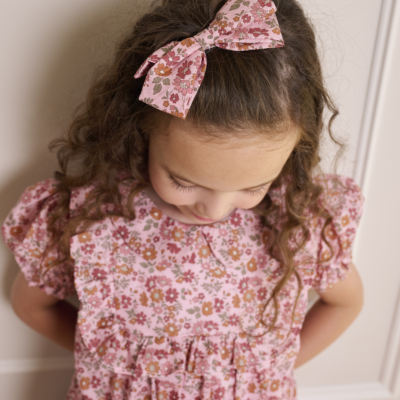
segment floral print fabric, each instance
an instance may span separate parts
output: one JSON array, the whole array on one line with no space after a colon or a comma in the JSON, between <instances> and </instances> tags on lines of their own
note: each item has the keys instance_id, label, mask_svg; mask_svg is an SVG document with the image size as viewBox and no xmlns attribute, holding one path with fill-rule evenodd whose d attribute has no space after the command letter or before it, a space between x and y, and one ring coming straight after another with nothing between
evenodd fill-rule
<instances>
[{"instance_id":1,"label":"floral print fabric","mask_svg":"<svg viewBox=\"0 0 400 400\"><path fill-rule=\"evenodd\" d=\"M139 99L149 105L180 118L185 119L196 94L204 78L207 65L207 59L205 51L213 47L217 47L233 51L244 51L283 47L284 43L276 16L276 6L272 1L258 0L228 0L218 12L216 17L207 28L192 37L187 38L181 41L174 41L169 43L157 50L149 57L145 61L135 74L135 78L146 77Z\"/></svg>"},{"instance_id":2,"label":"floral print fabric","mask_svg":"<svg viewBox=\"0 0 400 400\"><path fill-rule=\"evenodd\" d=\"M162 213L142 191L134 200L136 219L130 220L120 217L107 218L71 238L71 254L74 261L49 268L57 253L44 253L47 238L46 221L58 199L52 192L55 182L51 180L41 182L27 189L3 225L3 235L30 284L62 299L76 290L81 303L76 333L75 356L75 370L67 400L178 400L223 399L260 400L296 399L296 384L293 373L293 366L300 347L299 335L307 308L307 293L310 288L323 291L345 277L351 260L351 246L361 214L363 198L359 188L350 178L329 175L318 179L326 179L327 188L320 200L333 216L333 220L324 233L333 251L332 257L328 246L321 238L323 218L308 218L310 237L304 249L298 252L295 259L303 285L292 323L291 319L298 288L298 281L292 276L279 295L279 314L275 328L266 332L275 313L271 302L264 311L264 305L283 273L283 267L265 252L269 232L251 210L238 209L225 220L211 225L187 225L173 220ZM87 188L73 191L70 206L72 214L78 212L84 201ZM284 186L270 190L271 200L283 204ZM129 184L121 185L121 194L128 196ZM39 271L40 265L47 272L44 277ZM267 326L260 324L261 317Z\"/></svg>"}]
</instances>

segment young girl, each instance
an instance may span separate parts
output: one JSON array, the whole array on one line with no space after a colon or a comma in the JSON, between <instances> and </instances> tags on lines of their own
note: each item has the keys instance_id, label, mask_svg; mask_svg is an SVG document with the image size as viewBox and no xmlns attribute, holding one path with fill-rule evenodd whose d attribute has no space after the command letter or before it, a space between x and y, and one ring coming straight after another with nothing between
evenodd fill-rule
<instances>
[{"instance_id":1,"label":"young girl","mask_svg":"<svg viewBox=\"0 0 400 400\"><path fill-rule=\"evenodd\" d=\"M130 35L123 41L110 68L96 80L87 97L86 108L74 119L66 139L57 141L60 169L53 178L28 187L4 223L3 235L22 270L13 286L12 301L16 313L35 330L75 353L75 370L67 400L100 400L296 399L296 385L293 371L327 347L350 325L362 308L362 284L351 259L351 246L360 217L363 199L358 187L350 178L316 174L325 108L332 112L330 124L337 113L324 87L314 33L299 4L294 0L267 1L263 0L195 1L163 0L137 21ZM307 314L307 292L313 287L321 297ZM81 303L79 311L63 299L76 292Z\"/></svg>"}]
</instances>

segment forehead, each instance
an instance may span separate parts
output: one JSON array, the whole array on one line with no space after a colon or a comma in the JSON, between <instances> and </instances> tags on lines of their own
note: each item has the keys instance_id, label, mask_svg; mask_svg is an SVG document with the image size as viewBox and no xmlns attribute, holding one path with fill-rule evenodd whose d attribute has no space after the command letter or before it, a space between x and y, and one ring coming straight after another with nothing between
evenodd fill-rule
<instances>
[{"instance_id":1,"label":"forehead","mask_svg":"<svg viewBox=\"0 0 400 400\"><path fill-rule=\"evenodd\" d=\"M237 190L239 188L256 186L264 182L275 179L279 174L296 143L299 135L297 129L291 128L283 132L269 132L265 134L250 130L239 133L217 132L212 136L199 129L194 128L189 122L173 118L165 131L159 131L150 137L150 155L154 162L167 166L169 170L203 186L223 191Z\"/></svg>"}]
</instances>

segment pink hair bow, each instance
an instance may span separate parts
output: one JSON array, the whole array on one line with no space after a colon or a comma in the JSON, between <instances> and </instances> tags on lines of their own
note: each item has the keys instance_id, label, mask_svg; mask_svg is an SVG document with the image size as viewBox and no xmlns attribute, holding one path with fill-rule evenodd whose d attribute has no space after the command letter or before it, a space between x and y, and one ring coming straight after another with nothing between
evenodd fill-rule
<instances>
[{"instance_id":1,"label":"pink hair bow","mask_svg":"<svg viewBox=\"0 0 400 400\"><path fill-rule=\"evenodd\" d=\"M258 0L228 0L226 4L221 8L209 27L192 37L187 38L179 42L175 41L171 42L154 52L141 66L135 74L135 78L139 78L147 74L139 99L149 105L180 118L185 119L196 94L204 77L207 65L206 50L216 46L227 50L242 51L282 47L284 43L276 16L276 6L272 1Z\"/></svg>"}]
</instances>

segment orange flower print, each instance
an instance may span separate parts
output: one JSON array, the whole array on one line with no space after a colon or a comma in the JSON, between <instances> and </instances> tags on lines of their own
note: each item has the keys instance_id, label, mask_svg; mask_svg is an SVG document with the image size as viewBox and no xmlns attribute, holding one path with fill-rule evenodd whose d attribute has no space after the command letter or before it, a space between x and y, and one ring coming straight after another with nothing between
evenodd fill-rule
<instances>
[{"instance_id":1,"label":"orange flower print","mask_svg":"<svg viewBox=\"0 0 400 400\"><path fill-rule=\"evenodd\" d=\"M97 323L97 327L100 329L107 329L111 328L113 324L113 320L111 318L107 318L103 317Z\"/></svg>"},{"instance_id":2,"label":"orange flower print","mask_svg":"<svg viewBox=\"0 0 400 400\"><path fill-rule=\"evenodd\" d=\"M78 235L78 239L80 243L86 243L91 241L92 235L90 233L84 232L86 233L82 233Z\"/></svg>"},{"instance_id":3,"label":"orange flower print","mask_svg":"<svg viewBox=\"0 0 400 400\"><path fill-rule=\"evenodd\" d=\"M163 391L159 391L157 394L157 400L168 400L169 395L168 394L164 389Z\"/></svg>"},{"instance_id":4,"label":"orange flower print","mask_svg":"<svg viewBox=\"0 0 400 400\"><path fill-rule=\"evenodd\" d=\"M224 360L230 357L230 355L228 349L226 347L222 347L220 353L221 351L221 358Z\"/></svg>"},{"instance_id":5,"label":"orange flower print","mask_svg":"<svg viewBox=\"0 0 400 400\"><path fill-rule=\"evenodd\" d=\"M172 112L171 111L171 115L175 116L179 118L183 119L184 114L183 113L179 113L179 112L180 111L176 110Z\"/></svg>"},{"instance_id":6,"label":"orange flower print","mask_svg":"<svg viewBox=\"0 0 400 400\"><path fill-rule=\"evenodd\" d=\"M247 267L248 271L253 272L257 270L257 264L255 258L251 258L251 260L247 263Z\"/></svg>"},{"instance_id":7,"label":"orange flower print","mask_svg":"<svg viewBox=\"0 0 400 400\"><path fill-rule=\"evenodd\" d=\"M232 19L236 22L239 21L239 17L237 16L236 16Z\"/></svg>"},{"instance_id":8,"label":"orange flower print","mask_svg":"<svg viewBox=\"0 0 400 400\"><path fill-rule=\"evenodd\" d=\"M154 69L154 70L157 76L158 75L164 77L171 75L172 71L171 68L162 63L159 63Z\"/></svg>"},{"instance_id":9,"label":"orange flower print","mask_svg":"<svg viewBox=\"0 0 400 400\"><path fill-rule=\"evenodd\" d=\"M163 214L162 213L160 210L155 207L153 207L150 211L151 216L155 219L158 220L160 220L161 219Z\"/></svg>"},{"instance_id":10,"label":"orange flower print","mask_svg":"<svg viewBox=\"0 0 400 400\"><path fill-rule=\"evenodd\" d=\"M237 247L231 247L228 252L228 253L234 261L235 261L239 260L240 256L240 253Z\"/></svg>"},{"instance_id":11,"label":"orange flower print","mask_svg":"<svg viewBox=\"0 0 400 400\"><path fill-rule=\"evenodd\" d=\"M179 331L178 327L174 324L173 323L169 323L164 328L167 335L168 333L169 337L172 337L177 336Z\"/></svg>"},{"instance_id":12,"label":"orange flower print","mask_svg":"<svg viewBox=\"0 0 400 400\"><path fill-rule=\"evenodd\" d=\"M160 344L164 343L165 339L165 337L163 336L159 337L156 337L154 340L156 344Z\"/></svg>"},{"instance_id":13,"label":"orange flower print","mask_svg":"<svg viewBox=\"0 0 400 400\"><path fill-rule=\"evenodd\" d=\"M341 221L343 226L345 226L349 224L350 220L348 215L345 215L344 218L343 216Z\"/></svg>"},{"instance_id":14,"label":"orange flower print","mask_svg":"<svg viewBox=\"0 0 400 400\"><path fill-rule=\"evenodd\" d=\"M326 230L326 232L325 232L327 237L332 240L336 239L337 235L336 234L333 230L331 226L328 226Z\"/></svg>"},{"instance_id":15,"label":"orange flower print","mask_svg":"<svg viewBox=\"0 0 400 400\"><path fill-rule=\"evenodd\" d=\"M245 50L249 50L249 45L244 43L236 43L236 45L238 49L239 50L241 51Z\"/></svg>"},{"instance_id":16,"label":"orange flower print","mask_svg":"<svg viewBox=\"0 0 400 400\"><path fill-rule=\"evenodd\" d=\"M172 238L176 241L181 241L183 239L184 235L184 233L182 229L177 227L174 227L172 234Z\"/></svg>"},{"instance_id":17,"label":"orange flower print","mask_svg":"<svg viewBox=\"0 0 400 400\"><path fill-rule=\"evenodd\" d=\"M202 246L201 246L198 252L199 256L203 258L207 258L211 256L211 253L208 245L204 245Z\"/></svg>"},{"instance_id":18,"label":"orange flower print","mask_svg":"<svg viewBox=\"0 0 400 400\"><path fill-rule=\"evenodd\" d=\"M133 269L127 265L125 264L121 265L117 265L116 268L117 272L124 275L128 275L132 273L133 271Z\"/></svg>"},{"instance_id":19,"label":"orange flower print","mask_svg":"<svg viewBox=\"0 0 400 400\"><path fill-rule=\"evenodd\" d=\"M189 38L182 40L181 43L183 45L189 47L195 43L195 41L193 39Z\"/></svg>"},{"instance_id":20,"label":"orange flower print","mask_svg":"<svg viewBox=\"0 0 400 400\"><path fill-rule=\"evenodd\" d=\"M280 29L276 27L276 28L273 29L272 32L278 35L279 33L280 35L281 31Z\"/></svg>"},{"instance_id":21,"label":"orange flower print","mask_svg":"<svg viewBox=\"0 0 400 400\"><path fill-rule=\"evenodd\" d=\"M164 294L162 290L160 289L154 289L151 293L150 297L151 297L152 300L158 303L164 300Z\"/></svg>"},{"instance_id":22,"label":"orange flower print","mask_svg":"<svg viewBox=\"0 0 400 400\"><path fill-rule=\"evenodd\" d=\"M112 384L111 385L114 390L121 390L123 386L123 379L119 378L116 378L112 380Z\"/></svg>"},{"instance_id":23,"label":"orange flower print","mask_svg":"<svg viewBox=\"0 0 400 400\"><path fill-rule=\"evenodd\" d=\"M102 357L105 355L108 349L108 347L104 344L100 346L96 351L99 356Z\"/></svg>"},{"instance_id":24,"label":"orange flower print","mask_svg":"<svg viewBox=\"0 0 400 400\"><path fill-rule=\"evenodd\" d=\"M330 260L331 256L330 252L328 250L324 250L326 251L323 251L321 256L322 260L322 261L326 261Z\"/></svg>"},{"instance_id":25,"label":"orange flower print","mask_svg":"<svg viewBox=\"0 0 400 400\"><path fill-rule=\"evenodd\" d=\"M279 389L280 381L278 380L272 380L270 387L270 390L273 391L277 391Z\"/></svg>"},{"instance_id":26,"label":"orange flower print","mask_svg":"<svg viewBox=\"0 0 400 400\"><path fill-rule=\"evenodd\" d=\"M90 388L90 378L88 377L82 377L79 383L79 387L83 390L86 390Z\"/></svg>"},{"instance_id":27,"label":"orange flower print","mask_svg":"<svg viewBox=\"0 0 400 400\"><path fill-rule=\"evenodd\" d=\"M222 29L227 27L228 23L226 20L221 20L219 23L220 28L222 28Z\"/></svg>"},{"instance_id":28,"label":"orange flower print","mask_svg":"<svg viewBox=\"0 0 400 400\"><path fill-rule=\"evenodd\" d=\"M95 286L91 289L85 288L83 289L85 293L89 296L92 296L93 295L98 291L97 286Z\"/></svg>"},{"instance_id":29,"label":"orange flower print","mask_svg":"<svg viewBox=\"0 0 400 400\"><path fill-rule=\"evenodd\" d=\"M211 275L216 278L222 278L226 275L226 271L224 271L219 267L218 267L211 270L210 271Z\"/></svg>"},{"instance_id":30,"label":"orange flower print","mask_svg":"<svg viewBox=\"0 0 400 400\"><path fill-rule=\"evenodd\" d=\"M259 386L261 390L267 390L269 381L267 378L266 380L262 381Z\"/></svg>"},{"instance_id":31,"label":"orange flower print","mask_svg":"<svg viewBox=\"0 0 400 400\"><path fill-rule=\"evenodd\" d=\"M255 393L256 385L254 383L250 383L248 386L248 392L251 393Z\"/></svg>"},{"instance_id":32,"label":"orange flower print","mask_svg":"<svg viewBox=\"0 0 400 400\"><path fill-rule=\"evenodd\" d=\"M235 365L239 372L244 373L246 369L247 364L246 357L243 355L237 358Z\"/></svg>"},{"instance_id":33,"label":"orange flower print","mask_svg":"<svg viewBox=\"0 0 400 400\"><path fill-rule=\"evenodd\" d=\"M205 302L202 307L202 314L206 316L211 315L213 312L213 307L211 302Z\"/></svg>"},{"instance_id":34,"label":"orange flower print","mask_svg":"<svg viewBox=\"0 0 400 400\"><path fill-rule=\"evenodd\" d=\"M152 260L156 258L157 252L157 251L151 248L145 248L142 253L143 257L147 260Z\"/></svg>"},{"instance_id":35,"label":"orange flower print","mask_svg":"<svg viewBox=\"0 0 400 400\"><path fill-rule=\"evenodd\" d=\"M170 103L169 104L169 100L168 102L167 100L163 102L163 106L166 107L168 107Z\"/></svg>"},{"instance_id":36,"label":"orange flower print","mask_svg":"<svg viewBox=\"0 0 400 400\"><path fill-rule=\"evenodd\" d=\"M30 255L35 258L41 258L42 254L39 249L32 249L30 250L29 251Z\"/></svg>"},{"instance_id":37,"label":"orange flower print","mask_svg":"<svg viewBox=\"0 0 400 400\"><path fill-rule=\"evenodd\" d=\"M342 244L342 249L346 249L350 247L350 242L349 240L345 240Z\"/></svg>"},{"instance_id":38,"label":"orange flower print","mask_svg":"<svg viewBox=\"0 0 400 400\"><path fill-rule=\"evenodd\" d=\"M22 227L18 226L13 226L15 227L11 227L10 232L11 235L15 237L19 236L23 231Z\"/></svg>"},{"instance_id":39,"label":"orange flower print","mask_svg":"<svg viewBox=\"0 0 400 400\"><path fill-rule=\"evenodd\" d=\"M253 289L248 289L250 290L246 290L243 295L243 299L245 302L249 302L254 300L255 298L255 294Z\"/></svg>"},{"instance_id":40,"label":"orange flower print","mask_svg":"<svg viewBox=\"0 0 400 400\"><path fill-rule=\"evenodd\" d=\"M158 373L160 368L159 365L160 364L156 361L150 361L146 366L146 371L148 371L150 373Z\"/></svg>"}]
</instances>

